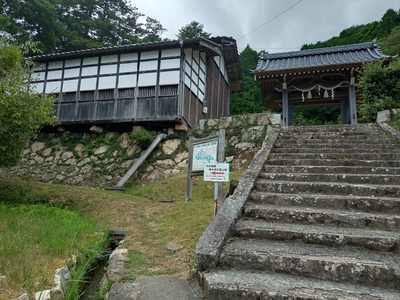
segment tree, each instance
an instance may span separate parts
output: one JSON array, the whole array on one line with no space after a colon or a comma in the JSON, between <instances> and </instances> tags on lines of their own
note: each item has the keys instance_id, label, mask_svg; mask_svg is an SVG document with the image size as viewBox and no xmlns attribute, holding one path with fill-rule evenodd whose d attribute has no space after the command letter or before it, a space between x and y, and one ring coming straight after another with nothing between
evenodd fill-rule
<instances>
[{"instance_id":1,"label":"tree","mask_svg":"<svg viewBox=\"0 0 400 300\"><path fill-rule=\"evenodd\" d=\"M145 16L132 6L128 0L28 0L24 1L16 0L3 0L0 5L0 35L21 44L29 40L40 42L39 48L45 53L68 51L109 46L114 46L160 40L160 36L165 30L157 20L148 17L145 23L141 23L139 19Z\"/></svg>"},{"instance_id":2,"label":"tree","mask_svg":"<svg viewBox=\"0 0 400 300\"><path fill-rule=\"evenodd\" d=\"M363 103L359 106L361 115L360 121L365 122L371 122L376 120L377 112L388 109L400 108L400 60L396 60L387 66L382 66L382 61L365 64L363 68L359 82L363 97Z\"/></svg>"},{"instance_id":3,"label":"tree","mask_svg":"<svg viewBox=\"0 0 400 300\"><path fill-rule=\"evenodd\" d=\"M353 26L344 30L340 32L339 36L333 37L326 41L322 42L320 41L314 44L306 44L302 46L302 50L312 49L326 47L338 46L357 43L370 42L374 39L382 39L388 36L391 32L396 26L400 26L400 11L395 11L392 9L388 9L380 21L377 21L362 25Z\"/></svg>"},{"instance_id":4,"label":"tree","mask_svg":"<svg viewBox=\"0 0 400 300\"><path fill-rule=\"evenodd\" d=\"M204 29L204 25L196 21L192 21L192 22L182 27L181 28L176 36L179 38L177 39L183 40L197 38L201 37L208 38L211 36L211 33L205 32Z\"/></svg>"},{"instance_id":5,"label":"tree","mask_svg":"<svg viewBox=\"0 0 400 300\"><path fill-rule=\"evenodd\" d=\"M146 17L145 32L145 33L141 40L142 43L146 43L167 41L169 39L162 39L161 36L166 30L161 24L158 20L148 17Z\"/></svg>"},{"instance_id":6,"label":"tree","mask_svg":"<svg viewBox=\"0 0 400 300\"><path fill-rule=\"evenodd\" d=\"M248 44L245 49L240 53L239 58L241 67L244 86L244 90L241 92L237 92L233 94L232 99L232 106L231 110L232 114L258 113L263 111L262 95L260 83L255 81L253 77L248 73L252 70L256 68L259 56L257 52L251 49Z\"/></svg>"},{"instance_id":7,"label":"tree","mask_svg":"<svg viewBox=\"0 0 400 300\"><path fill-rule=\"evenodd\" d=\"M55 118L53 106L54 102L54 98L41 94L35 93L29 81L30 80L29 61L25 60L19 47L12 45L3 39L0 39L0 166L8 167L14 165L20 160L22 152L28 141L39 128L46 124L54 124Z\"/></svg>"},{"instance_id":8,"label":"tree","mask_svg":"<svg viewBox=\"0 0 400 300\"><path fill-rule=\"evenodd\" d=\"M388 36L378 41L382 49L382 52L387 55L399 55L400 53L400 26L398 26L394 28Z\"/></svg>"}]
</instances>

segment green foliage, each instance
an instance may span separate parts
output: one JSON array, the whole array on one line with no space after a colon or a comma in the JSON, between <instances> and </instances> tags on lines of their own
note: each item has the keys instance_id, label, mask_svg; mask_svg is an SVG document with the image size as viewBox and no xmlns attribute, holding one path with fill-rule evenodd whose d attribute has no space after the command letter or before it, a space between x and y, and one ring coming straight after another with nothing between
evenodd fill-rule
<instances>
[{"instance_id":1,"label":"green foliage","mask_svg":"<svg viewBox=\"0 0 400 300\"><path fill-rule=\"evenodd\" d=\"M363 97L363 103L359 106L361 115L360 122L370 122L376 120L377 112L383 110L396 108L400 108L400 61L396 60L387 66L382 66L382 62L369 63L364 65L359 82Z\"/></svg>"},{"instance_id":2,"label":"green foliage","mask_svg":"<svg viewBox=\"0 0 400 300\"><path fill-rule=\"evenodd\" d=\"M7 37L20 43L24 43L30 40L39 42L40 48L44 53L67 51L106 46L111 46L160 40L160 36L166 29L155 19L147 18L145 24L139 21L144 15L127 0L84 0L77 2L73 0L45 0L25 1L5 0L0 3L0 29Z\"/></svg>"},{"instance_id":3,"label":"green foliage","mask_svg":"<svg viewBox=\"0 0 400 300\"><path fill-rule=\"evenodd\" d=\"M300 108L294 109L294 125L298 126L317 125L335 125L340 123L340 107L336 106L327 106L323 107Z\"/></svg>"},{"instance_id":4,"label":"green foliage","mask_svg":"<svg viewBox=\"0 0 400 300\"><path fill-rule=\"evenodd\" d=\"M41 192L37 190L33 190L27 187L22 182L16 181L11 182L1 181L0 186L1 193L0 194L0 203L11 205L30 204L46 204L50 203L50 197L45 193Z\"/></svg>"},{"instance_id":5,"label":"green foliage","mask_svg":"<svg viewBox=\"0 0 400 300\"><path fill-rule=\"evenodd\" d=\"M0 38L0 142L0 166L10 167L14 165L20 160L22 151L33 134L45 124L55 124L55 113L53 108L54 98L47 95L35 93L32 86L29 83L30 72L28 68L30 62L23 58L20 48L11 44Z\"/></svg>"},{"instance_id":6,"label":"green foliage","mask_svg":"<svg viewBox=\"0 0 400 300\"><path fill-rule=\"evenodd\" d=\"M90 280L89 275L97 263L97 260L101 258L104 254L106 250L106 246L107 238L103 238L101 242L88 249L83 249L80 253L77 259L77 265L75 270L72 274L67 289L64 293L64 300L73 300L80 299L84 293L83 289Z\"/></svg>"},{"instance_id":7,"label":"green foliage","mask_svg":"<svg viewBox=\"0 0 400 300\"><path fill-rule=\"evenodd\" d=\"M392 110L390 112L390 116L388 124L393 128L398 131L400 131L400 113L398 111L396 112Z\"/></svg>"},{"instance_id":8,"label":"green foliage","mask_svg":"<svg viewBox=\"0 0 400 300\"><path fill-rule=\"evenodd\" d=\"M52 274L59 267L59 262L79 253L86 253L83 249L96 249L104 243L100 240L104 237L96 234L102 230L97 223L85 220L78 213L59 208L40 205L24 205L12 206L0 203L0 238L1 242L0 247L0 273L6 276L11 287L19 290L23 289L31 295L36 291L47 289L54 284L48 274ZM65 298L69 299L80 299L78 298ZM70 285L73 286L73 280Z\"/></svg>"},{"instance_id":9,"label":"green foliage","mask_svg":"<svg viewBox=\"0 0 400 300\"><path fill-rule=\"evenodd\" d=\"M399 55L400 53L400 26L398 26L394 28L393 29L389 35L379 41L379 43L381 46L383 53L387 54L388 55Z\"/></svg>"},{"instance_id":10,"label":"green foliage","mask_svg":"<svg viewBox=\"0 0 400 300\"><path fill-rule=\"evenodd\" d=\"M232 104L231 110L232 114L259 113L263 111L262 96L260 83L254 80L254 78L248 73L252 70L256 68L259 56L257 52L251 49L248 44L247 47L241 52L239 56L241 67L244 86L244 90L241 92L237 92L233 94L232 99L231 106Z\"/></svg>"},{"instance_id":11,"label":"green foliage","mask_svg":"<svg viewBox=\"0 0 400 300\"><path fill-rule=\"evenodd\" d=\"M196 21L192 21L192 22L180 28L177 35L176 35L178 39L183 40L197 38L202 37L207 38L211 36L211 33L205 32L204 29L204 25Z\"/></svg>"},{"instance_id":12,"label":"green foliage","mask_svg":"<svg viewBox=\"0 0 400 300\"><path fill-rule=\"evenodd\" d=\"M328 40L323 42L320 41L314 44L306 44L302 46L302 50L336 46L358 43L369 42L374 39L378 39L378 41L383 38L387 37L396 26L400 26L400 11L394 11L393 9L389 9L378 23L377 21L362 25L353 26L349 28L343 30L339 35Z\"/></svg>"},{"instance_id":13,"label":"green foliage","mask_svg":"<svg viewBox=\"0 0 400 300\"><path fill-rule=\"evenodd\" d=\"M150 270L154 263L149 260L145 255L140 252L136 250L134 251L130 251L129 254L129 260L126 264L126 268L130 271L126 279L131 280L135 280L140 276L150 276L155 275L155 272L151 272Z\"/></svg>"},{"instance_id":14,"label":"green foliage","mask_svg":"<svg viewBox=\"0 0 400 300\"><path fill-rule=\"evenodd\" d=\"M88 143L84 148L84 152L88 155L93 155L98 147L109 145L111 145L111 143L110 141L106 139L104 134L102 134L94 140Z\"/></svg>"},{"instance_id":15,"label":"green foliage","mask_svg":"<svg viewBox=\"0 0 400 300\"><path fill-rule=\"evenodd\" d=\"M154 140L155 137L153 132L151 132L143 128L134 131L131 133L131 137L138 141L139 145L143 148L145 148L149 147Z\"/></svg>"}]
</instances>

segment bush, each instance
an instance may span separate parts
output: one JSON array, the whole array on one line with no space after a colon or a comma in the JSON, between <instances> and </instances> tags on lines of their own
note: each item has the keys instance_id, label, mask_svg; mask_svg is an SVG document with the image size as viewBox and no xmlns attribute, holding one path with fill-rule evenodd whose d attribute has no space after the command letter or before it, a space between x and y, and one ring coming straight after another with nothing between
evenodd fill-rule
<instances>
[{"instance_id":1,"label":"bush","mask_svg":"<svg viewBox=\"0 0 400 300\"><path fill-rule=\"evenodd\" d=\"M30 204L49 204L51 200L49 196L46 193L30 189L29 187L25 187L22 182L13 182L4 180L0 182L0 191L1 189L0 198L0 203L11 205L18 205L23 204L27 205Z\"/></svg>"},{"instance_id":2,"label":"bush","mask_svg":"<svg viewBox=\"0 0 400 300\"><path fill-rule=\"evenodd\" d=\"M131 133L131 137L135 139L143 149L149 147L154 140L155 137L153 133L145 129L139 129L137 130L136 130Z\"/></svg>"},{"instance_id":3,"label":"bush","mask_svg":"<svg viewBox=\"0 0 400 300\"><path fill-rule=\"evenodd\" d=\"M387 66L382 66L382 62L369 63L364 65L359 83L362 90L363 99L363 103L359 106L361 115L360 120L362 122L371 122L376 121L377 112L388 109L400 108L400 62L398 59Z\"/></svg>"}]
</instances>

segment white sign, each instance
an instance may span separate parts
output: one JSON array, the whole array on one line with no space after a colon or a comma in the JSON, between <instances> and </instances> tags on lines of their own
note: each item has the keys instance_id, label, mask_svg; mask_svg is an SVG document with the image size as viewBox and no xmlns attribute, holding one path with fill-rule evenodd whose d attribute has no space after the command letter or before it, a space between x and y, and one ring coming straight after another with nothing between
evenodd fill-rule
<instances>
[{"instance_id":1,"label":"white sign","mask_svg":"<svg viewBox=\"0 0 400 300\"><path fill-rule=\"evenodd\" d=\"M204 181L225 182L229 182L230 176L230 164L228 163L208 163L204 164Z\"/></svg>"},{"instance_id":2,"label":"white sign","mask_svg":"<svg viewBox=\"0 0 400 300\"><path fill-rule=\"evenodd\" d=\"M204 164L207 163L213 163L217 161L217 150L218 142L217 140L213 140L211 141L205 142L197 144L193 143L193 152L192 171L203 171L204 169Z\"/></svg>"}]
</instances>

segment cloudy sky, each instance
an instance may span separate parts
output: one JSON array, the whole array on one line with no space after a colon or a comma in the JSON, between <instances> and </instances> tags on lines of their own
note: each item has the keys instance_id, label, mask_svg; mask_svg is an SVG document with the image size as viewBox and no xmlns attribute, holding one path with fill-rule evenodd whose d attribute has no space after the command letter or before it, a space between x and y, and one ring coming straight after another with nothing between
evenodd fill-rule
<instances>
[{"instance_id":1,"label":"cloudy sky","mask_svg":"<svg viewBox=\"0 0 400 300\"><path fill-rule=\"evenodd\" d=\"M159 21L168 31L162 36L171 39L175 39L179 29L192 21L196 21L204 25L204 30L215 36L228 36L236 39L240 52L248 45L256 51L265 50L270 53L292 51L298 50L304 44L308 44L326 40L339 34L342 30L355 25L366 24L375 21L379 21L386 11L391 8L398 12L400 8L400 0L395 0L130 0L133 6L137 7L140 12Z\"/></svg>"}]
</instances>

